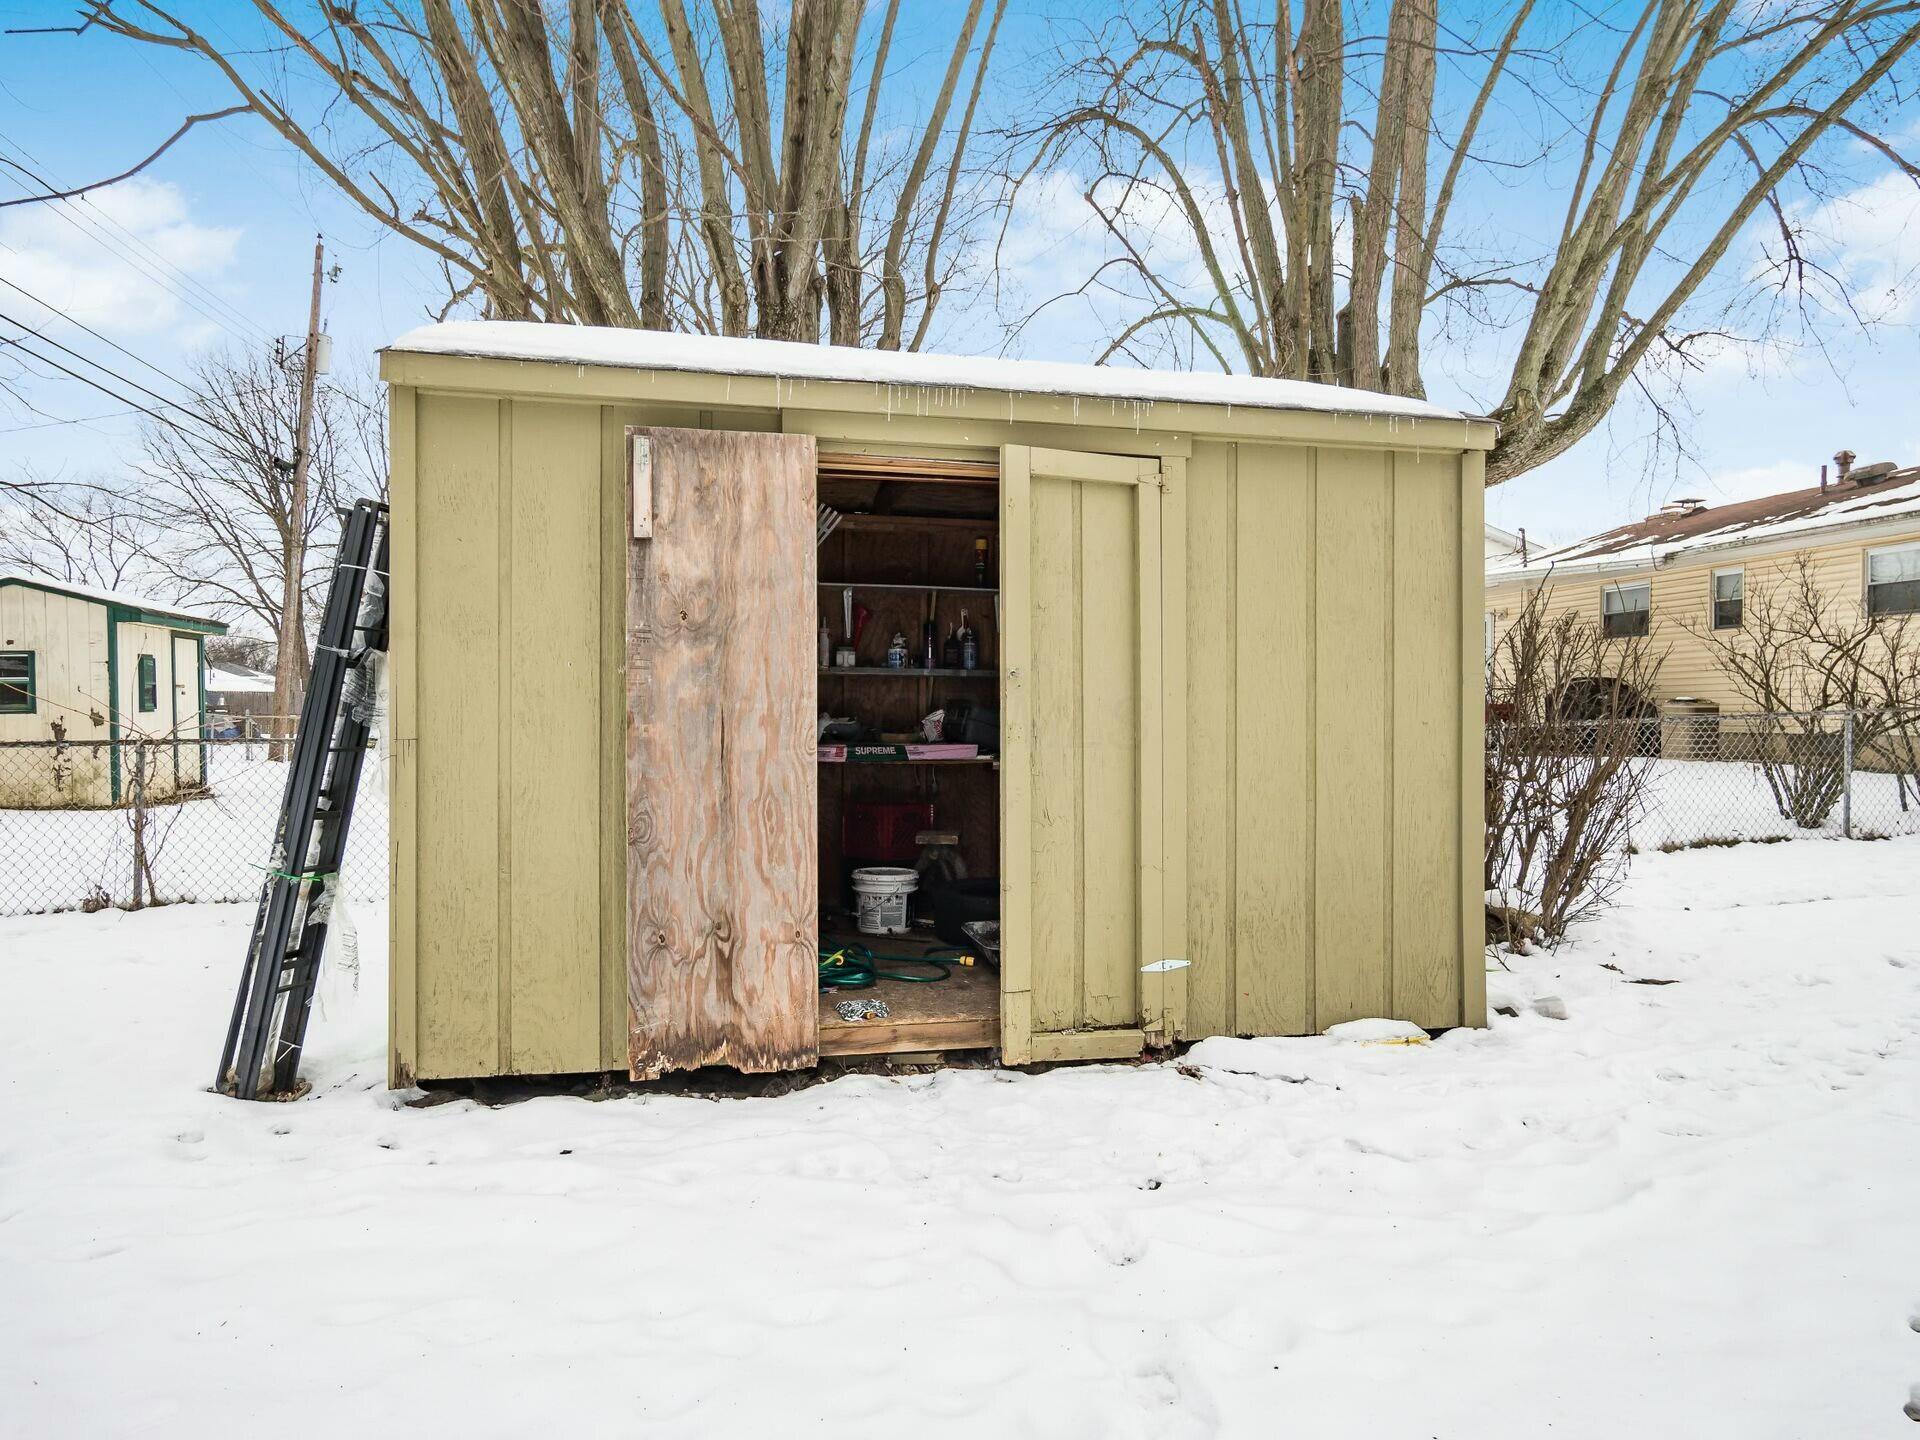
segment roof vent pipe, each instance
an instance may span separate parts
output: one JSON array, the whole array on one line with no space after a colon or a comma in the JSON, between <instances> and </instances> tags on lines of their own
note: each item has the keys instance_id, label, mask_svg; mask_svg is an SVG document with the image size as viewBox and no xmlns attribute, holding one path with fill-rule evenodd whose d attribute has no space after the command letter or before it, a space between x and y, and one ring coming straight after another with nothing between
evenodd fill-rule
<instances>
[{"instance_id":1,"label":"roof vent pipe","mask_svg":"<svg viewBox=\"0 0 1920 1440\"><path fill-rule=\"evenodd\" d=\"M1851 450L1843 449L1833 457L1837 470L1837 482L1844 484L1847 480L1852 466L1857 456Z\"/></svg>"},{"instance_id":2,"label":"roof vent pipe","mask_svg":"<svg viewBox=\"0 0 1920 1440\"><path fill-rule=\"evenodd\" d=\"M1824 464L1820 467L1820 489L1823 493L1828 490L1829 482L1829 467Z\"/></svg>"}]
</instances>

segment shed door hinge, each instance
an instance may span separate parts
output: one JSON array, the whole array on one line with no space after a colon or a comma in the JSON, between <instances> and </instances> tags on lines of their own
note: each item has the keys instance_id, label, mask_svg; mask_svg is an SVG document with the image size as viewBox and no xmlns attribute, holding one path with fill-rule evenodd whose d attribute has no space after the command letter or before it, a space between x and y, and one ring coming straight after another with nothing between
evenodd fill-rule
<instances>
[{"instance_id":1,"label":"shed door hinge","mask_svg":"<svg viewBox=\"0 0 1920 1440\"><path fill-rule=\"evenodd\" d=\"M632 539L651 539L653 530L653 504L651 446L650 437L630 433L628 438L629 448L629 464L632 506Z\"/></svg>"}]
</instances>

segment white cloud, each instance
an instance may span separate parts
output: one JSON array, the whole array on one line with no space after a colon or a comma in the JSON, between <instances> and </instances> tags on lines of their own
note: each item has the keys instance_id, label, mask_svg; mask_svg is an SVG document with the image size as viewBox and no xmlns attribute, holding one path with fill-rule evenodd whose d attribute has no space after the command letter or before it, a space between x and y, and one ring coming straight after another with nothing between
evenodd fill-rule
<instances>
[{"instance_id":1,"label":"white cloud","mask_svg":"<svg viewBox=\"0 0 1920 1440\"><path fill-rule=\"evenodd\" d=\"M175 269L204 283L224 272L233 261L241 231L193 223L185 196L172 184L136 177L67 205L51 203L16 207L0 214L0 267L8 279L82 322L106 333L138 335L178 326L188 309L175 291L184 288Z\"/></svg>"},{"instance_id":2,"label":"white cloud","mask_svg":"<svg viewBox=\"0 0 1920 1440\"><path fill-rule=\"evenodd\" d=\"M1702 497L1715 504L1735 502L1809 488L1818 483L1818 462L1809 463L1803 460L1782 460L1763 465L1719 470L1710 473L1704 484ZM1691 491L1692 487L1683 484L1679 489Z\"/></svg>"},{"instance_id":3,"label":"white cloud","mask_svg":"<svg viewBox=\"0 0 1920 1440\"><path fill-rule=\"evenodd\" d=\"M1910 323L1920 319L1920 186L1904 174L1890 169L1873 181L1817 207L1806 217L1809 230L1829 236L1837 256L1836 269L1846 282L1855 304L1867 318L1893 323Z\"/></svg>"}]
</instances>

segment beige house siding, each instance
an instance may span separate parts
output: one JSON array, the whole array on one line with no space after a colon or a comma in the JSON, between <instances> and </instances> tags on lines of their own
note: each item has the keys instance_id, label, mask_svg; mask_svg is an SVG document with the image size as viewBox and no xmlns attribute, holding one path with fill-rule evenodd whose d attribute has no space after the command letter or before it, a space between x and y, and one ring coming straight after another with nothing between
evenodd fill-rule
<instances>
[{"instance_id":1,"label":"beige house siding","mask_svg":"<svg viewBox=\"0 0 1920 1440\"><path fill-rule=\"evenodd\" d=\"M109 702L106 605L25 585L0 585L0 649L32 651L35 657L35 709L29 714L0 714L0 741L86 740L107 738ZM108 804L111 798L108 756L105 747L76 746L55 758L42 752L14 752L0 768L0 806L23 807Z\"/></svg>"},{"instance_id":2,"label":"beige house siding","mask_svg":"<svg viewBox=\"0 0 1920 1440\"><path fill-rule=\"evenodd\" d=\"M0 754L0 807L106 806L128 798L124 784L116 798L114 753L105 740L146 738L172 743L153 769L147 793L158 799L201 784L201 633L224 627L180 616L177 626L147 610L148 621L112 618L129 613L132 606L67 593L37 583L0 583L0 649L33 652L35 708L28 714L0 714L0 741L59 741L63 748ZM144 652L155 657L156 709L144 713L138 710L138 656Z\"/></svg>"},{"instance_id":3,"label":"beige house siding","mask_svg":"<svg viewBox=\"0 0 1920 1440\"><path fill-rule=\"evenodd\" d=\"M1396 1014L1430 1027L1484 1023L1480 896L1481 708L1478 704L1484 425L1375 427L1362 418L896 387L880 412L873 387L390 354L393 533L392 1075L398 1079L627 1068L624 787L625 428L636 424L811 433L828 449L985 459L1019 444L1158 458L1164 480L1162 573L1168 749L1164 761L1164 845L1162 954L1191 962L1172 974L1185 1034L1309 1032L1357 1015Z\"/></svg>"},{"instance_id":4,"label":"beige house siding","mask_svg":"<svg viewBox=\"0 0 1920 1440\"><path fill-rule=\"evenodd\" d=\"M1631 568L1627 562L1603 575L1572 573L1525 579L1489 577L1485 609L1493 615L1496 643L1505 635L1537 586L1547 586L1549 614L1573 610L1599 624L1604 587L1649 582L1651 606L1650 633L1655 652L1663 654L1657 696L1662 701L1684 696L1711 701L1727 711L1750 710L1754 704L1727 681L1715 664L1708 633L1711 622L1711 575L1717 570L1744 569L1747 614L1784 584L1796 583L1799 563L1804 555L1822 594L1841 612L1856 616L1864 609L1867 552L1920 541L1920 522L1903 527L1888 527L1817 545L1796 546L1780 541L1690 553L1672 565Z\"/></svg>"}]
</instances>

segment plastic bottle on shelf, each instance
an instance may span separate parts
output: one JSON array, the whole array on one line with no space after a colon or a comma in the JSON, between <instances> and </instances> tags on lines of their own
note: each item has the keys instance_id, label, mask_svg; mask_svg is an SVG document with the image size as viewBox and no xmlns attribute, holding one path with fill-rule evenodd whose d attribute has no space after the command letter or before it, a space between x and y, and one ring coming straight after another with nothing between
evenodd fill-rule
<instances>
[{"instance_id":1,"label":"plastic bottle on shelf","mask_svg":"<svg viewBox=\"0 0 1920 1440\"><path fill-rule=\"evenodd\" d=\"M960 654L960 669L971 671L978 668L978 648L977 639L968 619L968 613L964 608L961 612L958 634Z\"/></svg>"},{"instance_id":2,"label":"plastic bottle on shelf","mask_svg":"<svg viewBox=\"0 0 1920 1440\"><path fill-rule=\"evenodd\" d=\"M904 634L897 631L886 652L886 663L889 668L904 669L907 663L908 652Z\"/></svg>"},{"instance_id":3,"label":"plastic bottle on shelf","mask_svg":"<svg viewBox=\"0 0 1920 1440\"><path fill-rule=\"evenodd\" d=\"M990 583L990 570L988 558L988 541L983 537L975 539L974 546L975 557L974 564L976 587L987 588Z\"/></svg>"}]
</instances>

